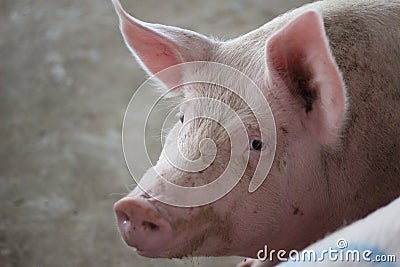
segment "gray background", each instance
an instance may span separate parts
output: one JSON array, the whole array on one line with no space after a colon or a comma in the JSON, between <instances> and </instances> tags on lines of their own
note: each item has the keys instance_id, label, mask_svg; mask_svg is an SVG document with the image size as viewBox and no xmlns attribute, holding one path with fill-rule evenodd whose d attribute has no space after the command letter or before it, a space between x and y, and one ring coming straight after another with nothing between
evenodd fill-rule
<instances>
[{"instance_id":1,"label":"gray background","mask_svg":"<svg viewBox=\"0 0 400 267\"><path fill-rule=\"evenodd\" d=\"M125 47L118 29L118 20L109 0L0 0L0 198L0 266L86 266L231 266L241 258L229 258L170 260L153 260L138 256L126 247L120 238L115 225L112 206L115 201L127 193L132 181L124 162L121 144L121 127L125 109L134 90L145 80L145 76ZM309 1L303 0L197 0L127 0L122 3L128 11L143 20L187 28L209 35L226 38L231 38L258 27L278 14Z\"/></svg>"}]
</instances>

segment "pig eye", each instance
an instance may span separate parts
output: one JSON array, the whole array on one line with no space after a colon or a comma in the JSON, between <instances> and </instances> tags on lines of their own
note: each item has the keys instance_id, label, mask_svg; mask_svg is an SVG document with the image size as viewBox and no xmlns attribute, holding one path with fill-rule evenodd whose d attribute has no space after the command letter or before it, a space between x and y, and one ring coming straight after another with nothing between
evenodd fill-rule
<instances>
[{"instance_id":1,"label":"pig eye","mask_svg":"<svg viewBox=\"0 0 400 267\"><path fill-rule=\"evenodd\" d=\"M256 140L258 139L254 140L251 143L251 147L253 150L257 150L259 151L263 148L264 144L261 140Z\"/></svg>"},{"instance_id":2,"label":"pig eye","mask_svg":"<svg viewBox=\"0 0 400 267\"><path fill-rule=\"evenodd\" d=\"M180 122L183 123L184 121L184 114L181 114L179 117Z\"/></svg>"}]
</instances>

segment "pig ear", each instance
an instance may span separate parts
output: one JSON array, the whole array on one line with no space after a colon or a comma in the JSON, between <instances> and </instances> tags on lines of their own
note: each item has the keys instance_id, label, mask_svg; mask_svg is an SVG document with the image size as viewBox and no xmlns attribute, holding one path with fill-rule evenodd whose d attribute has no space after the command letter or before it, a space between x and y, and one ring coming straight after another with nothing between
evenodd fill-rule
<instances>
[{"instance_id":1,"label":"pig ear","mask_svg":"<svg viewBox=\"0 0 400 267\"><path fill-rule=\"evenodd\" d=\"M302 125L323 145L333 145L336 141L345 113L345 86L338 68L330 51L327 37L324 28L322 18L316 11L307 11L290 22L268 40L266 49L267 63L270 84L285 88L286 92L282 92L286 98L286 103L294 103L295 113L299 114Z\"/></svg>"},{"instance_id":2,"label":"pig ear","mask_svg":"<svg viewBox=\"0 0 400 267\"><path fill-rule=\"evenodd\" d=\"M200 34L191 31L165 25L146 23L134 18L125 12L118 0L112 0L120 20L120 28L126 44L143 68L150 76L159 72L169 67L179 64L192 61L206 61L213 42L212 40ZM165 75L158 77L166 86L170 88L180 83L184 77L181 69Z\"/></svg>"}]
</instances>

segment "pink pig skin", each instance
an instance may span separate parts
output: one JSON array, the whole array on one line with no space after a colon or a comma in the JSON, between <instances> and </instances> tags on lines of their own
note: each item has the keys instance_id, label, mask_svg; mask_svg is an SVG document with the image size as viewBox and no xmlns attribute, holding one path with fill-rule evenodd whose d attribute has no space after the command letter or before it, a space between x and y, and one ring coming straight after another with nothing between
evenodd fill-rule
<instances>
[{"instance_id":1,"label":"pink pig skin","mask_svg":"<svg viewBox=\"0 0 400 267\"><path fill-rule=\"evenodd\" d=\"M195 255L219 256L224 255L238 255L252 257L267 244L270 249L300 250L341 226L362 218L400 195L400 15L400 2L379 0L331 1L316 2L292 11L239 38L226 41L214 40L197 33L175 27L146 23L132 17L123 10L118 0L113 0L120 22L122 34L128 47L145 70L151 75L176 64L194 61L208 61L222 63L242 71L261 88L270 105L277 127L277 146L274 162L267 178L258 190L252 193L247 192L259 151L250 150L250 163L240 183L224 197L210 204L192 208L175 207L161 203L138 188L116 203L114 208L121 234L128 245L135 247L142 256L177 258ZM142 179L148 184L152 197L166 194L158 183L157 172L169 181L182 186L198 186L212 181L223 169L229 156L229 141L212 122L203 123L197 128L189 127L178 135L182 123L178 121L167 137L165 147L175 148L183 133L185 138L182 144L189 156L195 154L200 140L204 138L200 133L218 134L217 145L219 149L215 163L203 171L195 173L179 171L169 164L162 154L156 166L148 171ZM176 91L188 99L200 96L222 99L239 113L246 109L236 101L231 101L233 96L219 88L193 88ZM166 87L184 78L185 74L184 69L160 80ZM246 123L252 140L257 138L260 130L251 118ZM200 107L186 105L182 111L188 115L214 107L205 105ZM248 144L237 144L232 140L233 145L244 145L243 149L251 149ZM260 108L254 96L254 109Z\"/></svg>"}]
</instances>

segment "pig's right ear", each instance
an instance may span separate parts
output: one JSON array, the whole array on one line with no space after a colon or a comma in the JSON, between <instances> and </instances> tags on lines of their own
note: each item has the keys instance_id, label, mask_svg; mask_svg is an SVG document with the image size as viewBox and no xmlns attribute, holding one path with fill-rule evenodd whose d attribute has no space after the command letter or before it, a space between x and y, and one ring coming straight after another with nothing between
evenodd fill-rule
<instances>
[{"instance_id":1,"label":"pig's right ear","mask_svg":"<svg viewBox=\"0 0 400 267\"><path fill-rule=\"evenodd\" d=\"M267 43L266 52L269 81L272 87L277 87L276 91L291 110L291 116L310 134L323 145L327 146L334 145L340 133L346 110L345 91L345 86L337 65L330 51L321 15L313 10L299 15L271 37Z\"/></svg>"},{"instance_id":2,"label":"pig's right ear","mask_svg":"<svg viewBox=\"0 0 400 267\"><path fill-rule=\"evenodd\" d=\"M208 58L208 54L211 50L214 42L210 39L200 34L187 30L175 27L143 22L130 16L122 7L119 0L112 0L120 20L120 28L126 44L143 68L150 76L172 66L187 62L196 61L206 61ZM157 77L169 90L183 81L183 68L174 68L172 72Z\"/></svg>"}]
</instances>

